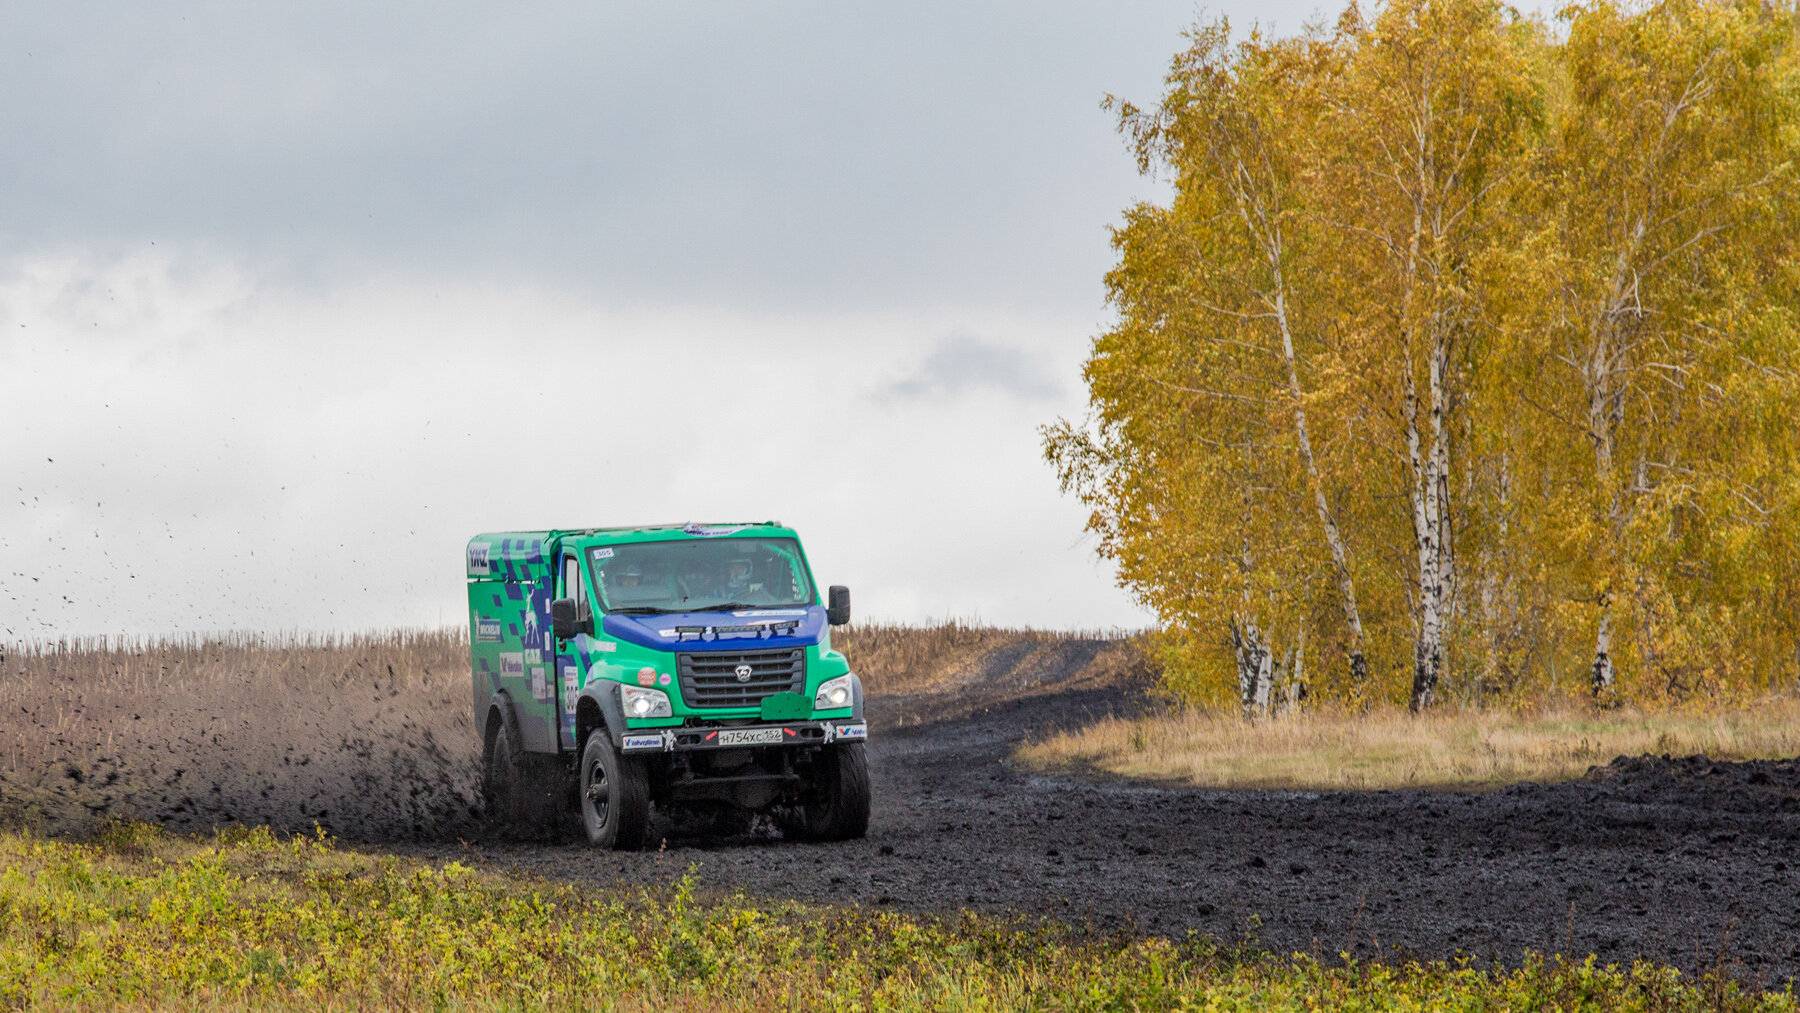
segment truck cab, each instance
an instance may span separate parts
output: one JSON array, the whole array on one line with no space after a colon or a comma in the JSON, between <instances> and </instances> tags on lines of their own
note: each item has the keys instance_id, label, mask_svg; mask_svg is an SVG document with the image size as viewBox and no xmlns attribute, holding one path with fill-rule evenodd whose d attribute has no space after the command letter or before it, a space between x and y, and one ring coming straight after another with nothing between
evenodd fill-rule
<instances>
[{"instance_id":1,"label":"truck cab","mask_svg":"<svg viewBox=\"0 0 1800 1013\"><path fill-rule=\"evenodd\" d=\"M478 535L466 547L474 725L482 733L484 790L491 818L516 830L551 825L574 813L595 846L631 849L645 845L653 809L705 819L722 828L743 828L753 813L769 813L789 836L817 840L857 838L866 831L869 810L862 686L845 658L831 646L830 628L849 621L849 591L835 586L820 594L796 532L776 522L506 532Z\"/></svg>"}]
</instances>

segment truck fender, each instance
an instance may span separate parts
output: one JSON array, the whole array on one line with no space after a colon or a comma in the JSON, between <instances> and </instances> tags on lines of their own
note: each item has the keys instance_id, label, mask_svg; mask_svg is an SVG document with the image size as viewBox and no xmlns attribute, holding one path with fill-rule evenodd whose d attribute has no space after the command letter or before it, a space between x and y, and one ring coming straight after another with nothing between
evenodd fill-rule
<instances>
[{"instance_id":1,"label":"truck fender","mask_svg":"<svg viewBox=\"0 0 1800 1013\"><path fill-rule=\"evenodd\" d=\"M591 701L597 708L612 743L616 747L621 746L626 727L620 700L619 684L609 680L600 680L583 687L577 698L577 712L581 710L582 701ZM578 729L576 749L582 748Z\"/></svg>"},{"instance_id":2,"label":"truck fender","mask_svg":"<svg viewBox=\"0 0 1800 1013\"><path fill-rule=\"evenodd\" d=\"M504 724L515 743L523 743L513 704L507 691L502 689L494 692L491 697L482 728L483 762L484 771L491 757L494 742L495 716L498 715L499 722Z\"/></svg>"}]
</instances>

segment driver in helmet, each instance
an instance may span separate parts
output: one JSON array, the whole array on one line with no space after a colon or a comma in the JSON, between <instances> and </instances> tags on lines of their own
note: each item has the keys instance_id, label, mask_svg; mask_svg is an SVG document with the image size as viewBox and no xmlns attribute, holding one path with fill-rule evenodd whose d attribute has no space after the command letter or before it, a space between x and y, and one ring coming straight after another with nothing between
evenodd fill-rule
<instances>
[{"instance_id":1,"label":"driver in helmet","mask_svg":"<svg viewBox=\"0 0 1800 1013\"><path fill-rule=\"evenodd\" d=\"M741 595L756 589L757 586L751 583L752 566L747 559L737 558L729 561L726 568L726 578L722 593L728 596Z\"/></svg>"},{"instance_id":2,"label":"driver in helmet","mask_svg":"<svg viewBox=\"0 0 1800 1013\"><path fill-rule=\"evenodd\" d=\"M634 563L626 563L614 573L609 573L613 580L615 586L626 588L635 588L639 586L642 578L642 570Z\"/></svg>"}]
</instances>

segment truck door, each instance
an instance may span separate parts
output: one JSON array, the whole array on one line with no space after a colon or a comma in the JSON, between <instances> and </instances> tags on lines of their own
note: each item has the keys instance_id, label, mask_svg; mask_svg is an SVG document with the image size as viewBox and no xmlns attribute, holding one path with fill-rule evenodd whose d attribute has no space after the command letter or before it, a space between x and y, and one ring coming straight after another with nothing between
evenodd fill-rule
<instances>
[{"instance_id":1,"label":"truck door","mask_svg":"<svg viewBox=\"0 0 1800 1013\"><path fill-rule=\"evenodd\" d=\"M509 697L525 751L536 753L558 752L558 709L551 658L553 634L548 606L556 582L554 544L535 536L505 534L490 542L471 542L469 553L472 684L477 717L484 716L491 693L501 690Z\"/></svg>"},{"instance_id":2,"label":"truck door","mask_svg":"<svg viewBox=\"0 0 1800 1013\"><path fill-rule=\"evenodd\" d=\"M513 704L525 746L528 751L555 753L559 748L558 723L558 704L553 671L553 630L549 608L556 574L540 572L543 576L520 586L526 600L521 616L521 639L524 673L523 685L513 691Z\"/></svg>"},{"instance_id":3,"label":"truck door","mask_svg":"<svg viewBox=\"0 0 1800 1013\"><path fill-rule=\"evenodd\" d=\"M555 680L560 699L559 741L564 749L577 749L580 744L574 741L577 698L588 659L583 648L591 639L583 634L569 640L555 640ZM573 552L564 552L561 557L557 580L557 597L575 599L577 607L577 615L584 618L591 615L585 580L582 575L582 560Z\"/></svg>"}]
</instances>

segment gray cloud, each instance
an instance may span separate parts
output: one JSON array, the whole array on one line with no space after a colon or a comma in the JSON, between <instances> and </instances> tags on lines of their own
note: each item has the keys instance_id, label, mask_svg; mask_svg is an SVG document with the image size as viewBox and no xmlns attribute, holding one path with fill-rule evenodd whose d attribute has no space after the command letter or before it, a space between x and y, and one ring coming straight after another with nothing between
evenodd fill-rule
<instances>
[{"instance_id":1,"label":"gray cloud","mask_svg":"<svg viewBox=\"0 0 1800 1013\"><path fill-rule=\"evenodd\" d=\"M1045 357L1036 353L959 334L944 339L934 346L912 373L879 387L877 398L886 402L901 402L929 398L952 397L983 388L1000 391L1026 401L1054 401L1067 393Z\"/></svg>"},{"instance_id":2,"label":"gray cloud","mask_svg":"<svg viewBox=\"0 0 1800 1013\"><path fill-rule=\"evenodd\" d=\"M777 516L803 527L821 580L855 584L864 615L909 620L968 614L1014 624L1090 626L1144 621L1076 536L1086 515L1041 463L1036 425L1081 407L1076 363L1103 310L1107 223L1158 186L1140 179L1097 101L1107 92L1153 102L1194 0L843 4L814 0L485 4L467 0L247 5L214 0L0 4L0 373L14 382L1 402L0 639L246 628L354 629L456 621L462 612L461 541L499 527ZM1312 2L1271 7L1230 0L1216 10L1296 28ZM889 533L938 531L940 553ZM802 463L832 446L851 448L822 470ZM580 454L553 451L573 431Z\"/></svg>"},{"instance_id":3,"label":"gray cloud","mask_svg":"<svg viewBox=\"0 0 1800 1013\"><path fill-rule=\"evenodd\" d=\"M1145 192L1098 102L1109 90L1149 101L1193 11L1191 0L1122 5L1081 2L849 5L807 0L774 3L310 4L291 7L194 2L149 5L85 0L73 4L7 5L0 19L0 241L15 250L71 243L222 245L295 270L355 278L372 266L421 275L494 272L613 299L884 308L921 301L1007 303L1094 312L1108 255L1103 228L1136 193Z\"/></svg>"}]
</instances>

